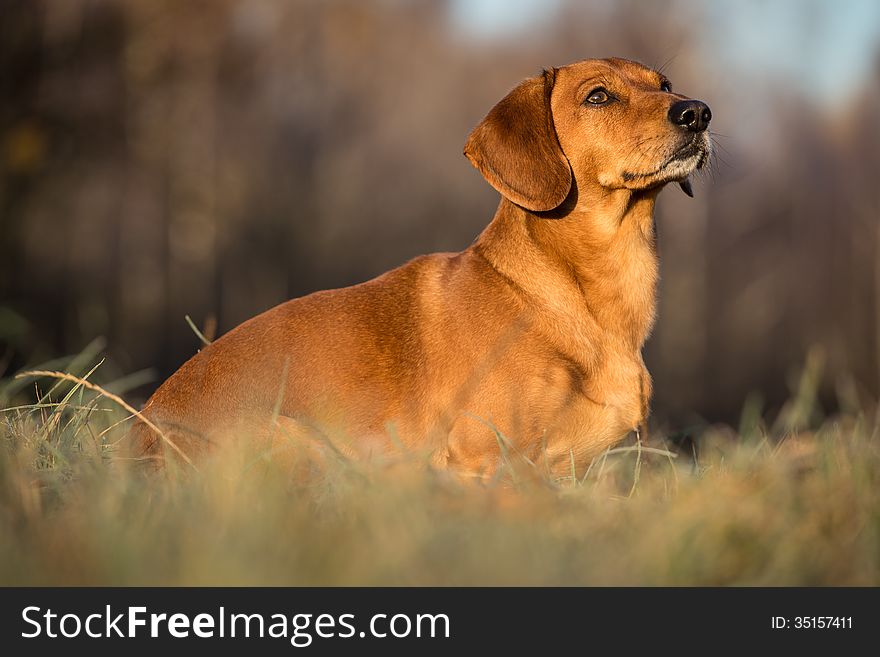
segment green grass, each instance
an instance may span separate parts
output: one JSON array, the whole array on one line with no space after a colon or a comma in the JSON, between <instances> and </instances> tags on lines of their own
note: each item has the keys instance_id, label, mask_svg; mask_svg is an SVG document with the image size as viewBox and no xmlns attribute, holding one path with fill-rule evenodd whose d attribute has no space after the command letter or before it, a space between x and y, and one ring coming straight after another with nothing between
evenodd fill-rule
<instances>
[{"instance_id":1,"label":"green grass","mask_svg":"<svg viewBox=\"0 0 880 657\"><path fill-rule=\"evenodd\" d=\"M470 481L424 468L416 457L364 463L335 459L319 467L290 469L246 448L231 449L207 461L151 477L120 458L127 425L125 412L103 395L66 382L43 379L17 379L5 387L0 429L0 585L880 585L880 439L875 418L853 406L836 418L821 418L815 408L816 363L809 362L790 402L775 418L764 418L755 398L745 404L740 428L704 427L696 436L697 454L676 454L657 436L644 448L632 441L598 459L589 470L556 482L522 465L489 482ZM88 358L64 366L79 375L90 371Z\"/></svg>"}]
</instances>

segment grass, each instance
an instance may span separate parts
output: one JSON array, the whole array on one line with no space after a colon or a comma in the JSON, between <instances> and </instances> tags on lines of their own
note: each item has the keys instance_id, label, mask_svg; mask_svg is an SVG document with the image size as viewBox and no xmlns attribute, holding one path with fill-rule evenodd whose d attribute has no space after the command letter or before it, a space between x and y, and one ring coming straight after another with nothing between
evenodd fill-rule
<instances>
[{"instance_id":1,"label":"grass","mask_svg":"<svg viewBox=\"0 0 880 657\"><path fill-rule=\"evenodd\" d=\"M289 469L263 454L233 448L192 468L173 468L160 477L147 475L121 459L128 414L102 392L68 381L26 377L9 381L1 390L0 443L0 585L880 585L880 436L875 416L850 404L839 417L821 418L815 404L818 361L811 356L789 402L775 418L765 418L755 397L745 404L740 428L705 426L694 437L695 450L679 453L658 437L645 446L629 441L596 461L589 470L552 482L535 469L507 467L503 476L487 482L466 480L424 468L416 457L363 463L338 458L320 467ZM65 369L90 380L97 375L88 356L64 364Z\"/></svg>"}]
</instances>

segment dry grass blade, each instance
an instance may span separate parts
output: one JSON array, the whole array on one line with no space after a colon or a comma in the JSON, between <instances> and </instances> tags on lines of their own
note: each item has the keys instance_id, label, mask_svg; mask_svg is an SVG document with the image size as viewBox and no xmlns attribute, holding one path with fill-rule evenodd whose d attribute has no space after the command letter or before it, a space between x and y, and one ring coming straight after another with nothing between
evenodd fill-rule
<instances>
[{"instance_id":1,"label":"dry grass blade","mask_svg":"<svg viewBox=\"0 0 880 657\"><path fill-rule=\"evenodd\" d=\"M99 393L119 405L134 416L138 418L153 431L186 462L190 466L197 470L190 458L163 432L140 412L131 406L120 397L107 391L101 387L84 379L68 373L44 370L32 370L19 373L14 378L19 379L29 377L45 377L69 381L88 389Z\"/></svg>"},{"instance_id":2,"label":"dry grass blade","mask_svg":"<svg viewBox=\"0 0 880 657\"><path fill-rule=\"evenodd\" d=\"M190 328L205 346L210 346L211 342L199 329L195 324L189 315L185 315L185 320Z\"/></svg>"}]
</instances>

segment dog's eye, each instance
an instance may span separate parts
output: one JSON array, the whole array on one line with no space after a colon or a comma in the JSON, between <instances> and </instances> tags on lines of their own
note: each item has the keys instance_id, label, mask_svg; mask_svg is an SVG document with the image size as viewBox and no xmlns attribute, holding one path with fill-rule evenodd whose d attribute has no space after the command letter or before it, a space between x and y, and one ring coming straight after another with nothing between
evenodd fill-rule
<instances>
[{"instance_id":1,"label":"dog's eye","mask_svg":"<svg viewBox=\"0 0 880 657\"><path fill-rule=\"evenodd\" d=\"M608 103L612 98L610 94L605 89L600 87L591 91L586 98L586 102L595 105L602 105Z\"/></svg>"},{"instance_id":2,"label":"dog's eye","mask_svg":"<svg viewBox=\"0 0 880 657\"><path fill-rule=\"evenodd\" d=\"M660 90L664 92L669 93L672 91L672 87L670 82L667 80L665 80L661 82Z\"/></svg>"}]
</instances>

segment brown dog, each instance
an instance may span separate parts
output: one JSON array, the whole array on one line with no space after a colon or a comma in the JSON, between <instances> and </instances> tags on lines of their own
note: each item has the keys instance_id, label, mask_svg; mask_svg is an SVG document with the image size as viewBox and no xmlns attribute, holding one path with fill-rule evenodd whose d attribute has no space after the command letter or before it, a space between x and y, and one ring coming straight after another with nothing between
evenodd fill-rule
<instances>
[{"instance_id":1,"label":"brown dog","mask_svg":"<svg viewBox=\"0 0 880 657\"><path fill-rule=\"evenodd\" d=\"M672 93L665 76L629 60L585 60L524 81L499 102L471 134L464 154L503 198L493 220L472 246L460 253L422 256L369 282L288 301L238 326L185 363L149 400L143 411L187 455L242 430L270 431L277 447L315 428L344 451L366 453L393 442L430 451L434 463L474 472L493 472L503 451L510 450L560 475L578 469L645 420L652 386L640 352L654 321L658 269L653 221L654 201L663 185L674 180L690 195L688 175L705 163L711 144L706 130L711 114L706 104ZM135 429L142 454L157 455L163 442L141 421Z\"/></svg>"}]
</instances>

